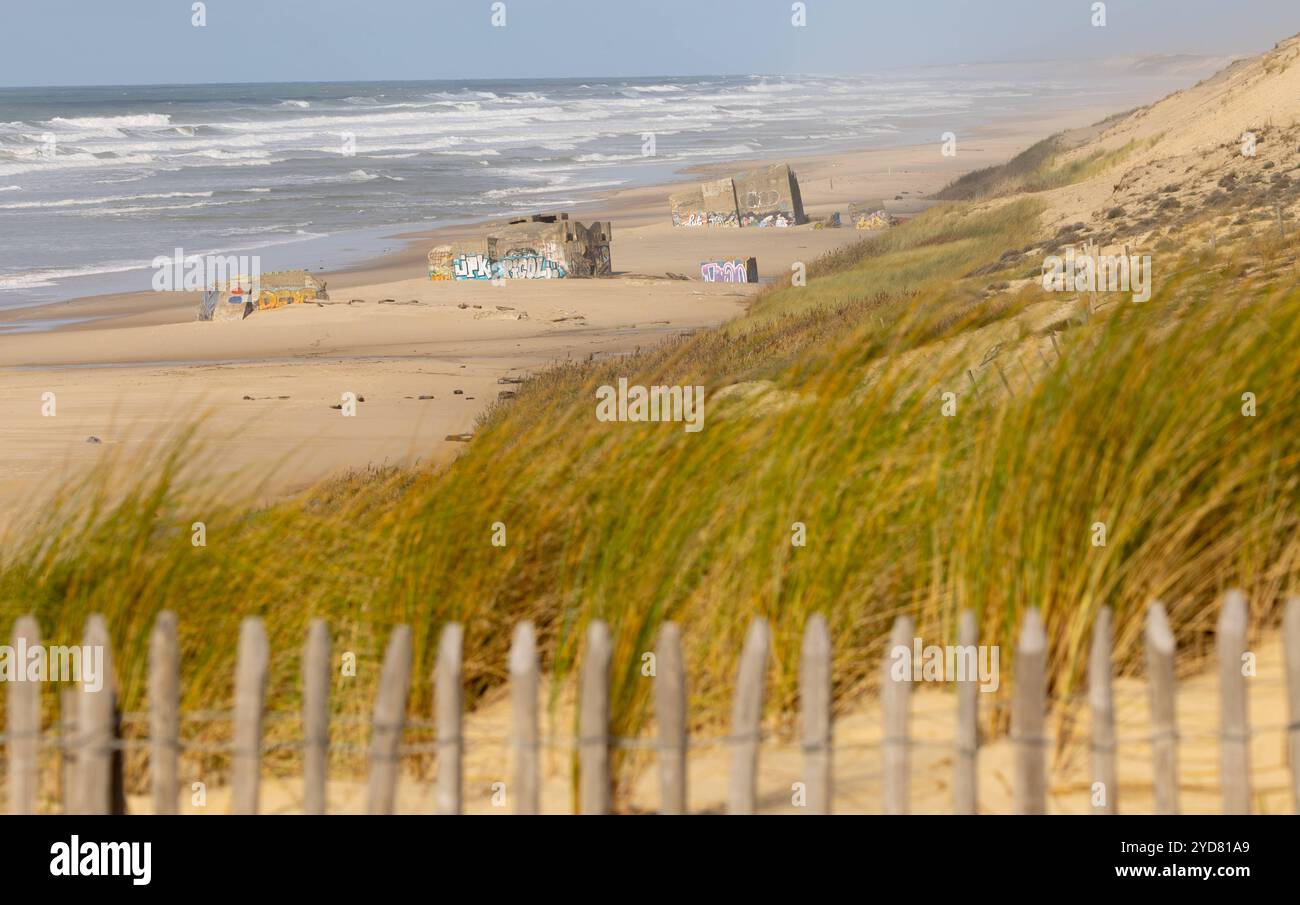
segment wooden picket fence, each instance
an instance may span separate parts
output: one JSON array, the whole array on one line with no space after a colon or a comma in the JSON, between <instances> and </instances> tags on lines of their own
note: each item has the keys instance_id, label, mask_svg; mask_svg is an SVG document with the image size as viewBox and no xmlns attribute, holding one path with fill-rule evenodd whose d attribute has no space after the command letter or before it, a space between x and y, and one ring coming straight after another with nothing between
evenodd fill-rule
<instances>
[{"instance_id":1,"label":"wooden picket fence","mask_svg":"<svg viewBox=\"0 0 1300 905\"><path fill-rule=\"evenodd\" d=\"M104 814L124 811L121 736L107 623L97 614L87 621L84 644L104 647L104 689L65 688L58 747L62 755L64 809L69 813ZM1014 809L1022 815L1047 811L1047 642L1040 615L1031 608L1024 617L1016 652L1010 728L1014 750ZM1247 598L1234 590L1224 596L1217 627L1220 699L1220 778L1224 813L1248 813L1252 807L1245 677L1241 665L1247 646ZM611 750L621 742L609 732L610 633L604 622L589 624L579 678L578 807L581 814L609 814L612 806ZM833 802L831 640L825 619L813 614L804 629L799 674L799 718L807 813L829 814ZM230 757L233 813L257 814L264 753L263 728L269 648L261 621L250 617L241 624L237 655ZM154 812L178 813L181 711L176 616L166 611L159 616L150 638L148 692L148 754ZM374 815L394 812L412 664L411 630L405 625L394 628L387 643L372 712L368 757L367 809ZM654 701L661 814L687 814L687 689L679 626L667 622L657 635ZM1175 643L1161 602L1148 607L1145 636L1155 812L1179 813ZM729 814L755 814L769 630L762 618L749 625L738 667L730 730ZM511 715L511 790L516 814L537 814L540 806L540 674L534 628L525 621L514 630L509 656ZM302 739L304 812L325 814L330 737L331 641L324 621L311 622L302 654ZM449 623L440 634L435 673L436 813L459 814L463 808L462 628ZM910 765L909 704L912 682L891 681L889 650L913 644L913 622L905 615L896 619L882 668L883 812L908 813ZM30 682L10 682L6 735L8 808L12 814L37 813L42 743L40 686ZM1094 626L1089 660L1087 701L1091 715L1091 776L1108 790L1118 790L1110 610L1102 610ZM957 683L957 708L953 739L952 812L973 815L978 808L979 706L978 679ZM1288 600L1282 624L1290 721L1286 728L1292 791L1300 814L1300 601ZM13 638L39 644L37 621L28 615L16 621ZM958 645L977 645L975 616L960 614ZM1112 793L1094 812L1116 813L1118 797Z\"/></svg>"}]
</instances>

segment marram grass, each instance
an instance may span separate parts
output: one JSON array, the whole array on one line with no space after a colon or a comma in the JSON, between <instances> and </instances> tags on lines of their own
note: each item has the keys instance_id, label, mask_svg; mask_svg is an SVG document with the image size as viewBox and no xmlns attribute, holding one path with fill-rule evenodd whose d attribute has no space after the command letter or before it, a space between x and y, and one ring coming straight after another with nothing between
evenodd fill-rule
<instances>
[{"instance_id":1,"label":"marram grass","mask_svg":"<svg viewBox=\"0 0 1300 905\"><path fill-rule=\"evenodd\" d=\"M802 289L822 299L793 311L766 298L755 307L765 316L668 342L624 360L556 367L522 387L517 399L489 411L464 456L442 472L379 470L349 475L288 501L261 508L211 494L185 468L189 438L169 462L120 489L107 469L66 494L58 508L4 539L0 578L5 632L19 614L34 611L47 638L73 643L91 612L105 613L112 630L125 710L143 709L149 631L158 610L179 613L184 709L228 708L239 620L263 616L271 644L270 709L297 709L300 651L309 618L328 619L336 652L355 651L359 674L333 684L340 739L362 740L387 631L398 622L412 625L415 656L411 713L428 714L437 632L451 619L465 626L465 674L471 697L505 680L510 631L521 618L537 623L545 668L557 689L573 674L587 621L604 618L614 633L612 712L617 733L635 734L649 717L650 685L640 667L662 620L682 623L693 720L702 724L724 717L746 623L760 615L773 626L768 712L794 713L801 632L810 612L824 613L833 634L835 687L841 702L874 682L891 619L908 611L928 644L950 642L963 607L979 614L980 641L1011 651L1022 610L1040 606L1048 629L1053 693L1069 694L1081 685L1091 622L1103 604L1115 610L1117 660L1125 670L1140 665L1142 613L1150 598L1162 598L1182 642L1198 641L1211 629L1216 595L1229 586L1245 587L1261 621L1297 577L1300 440L1300 290L1242 279L1243 267L1187 258L1144 306L1122 299L1059 330L1052 356L1035 354L1048 341L1026 325L1035 307L1076 301L1027 288L1007 299L982 299L959 279L972 262L953 248L973 238L941 230L912 249L900 234L885 255L862 249ZM708 394L704 431L687 434L680 424L601 423L594 418L595 388L621 377L640 384L701 384ZM886 257L913 253L963 258L948 282L922 279L907 296L874 296L854 286L890 287ZM975 392L966 371L982 360L991 331L999 331L1013 392L985 371ZM191 546L190 524L207 524L207 547ZM507 546L491 545L495 522L506 525ZM807 545L791 545L795 522L806 525ZM1243 415L1243 392L1256 394L1257 414ZM955 393L956 414L943 415L944 393ZM1097 522L1106 525L1106 546L1093 545ZM1007 245L979 252L994 262Z\"/></svg>"}]
</instances>

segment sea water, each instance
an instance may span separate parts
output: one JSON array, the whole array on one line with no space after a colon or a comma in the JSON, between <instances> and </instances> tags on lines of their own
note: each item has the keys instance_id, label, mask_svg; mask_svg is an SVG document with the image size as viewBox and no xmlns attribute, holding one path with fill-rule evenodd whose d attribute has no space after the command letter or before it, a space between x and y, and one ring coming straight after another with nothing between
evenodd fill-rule
<instances>
[{"instance_id":1,"label":"sea water","mask_svg":"<svg viewBox=\"0 0 1300 905\"><path fill-rule=\"evenodd\" d=\"M85 294L150 289L149 262L181 245L188 254L259 254L264 268L334 269L397 247L393 234L409 229L576 206L604 190L673 179L689 165L718 161L775 158L851 148L934 142L947 130L958 134L1037 111L1105 102L1104 89L1049 75L1015 77L969 69L842 77L753 75L661 78L0 89L0 308L34 304Z\"/></svg>"}]
</instances>

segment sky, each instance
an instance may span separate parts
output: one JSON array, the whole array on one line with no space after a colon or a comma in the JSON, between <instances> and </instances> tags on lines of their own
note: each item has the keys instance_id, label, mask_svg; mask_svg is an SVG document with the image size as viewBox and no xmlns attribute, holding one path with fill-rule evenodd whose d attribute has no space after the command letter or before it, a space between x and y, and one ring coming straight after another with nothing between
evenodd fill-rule
<instances>
[{"instance_id":1,"label":"sky","mask_svg":"<svg viewBox=\"0 0 1300 905\"><path fill-rule=\"evenodd\" d=\"M856 73L906 66L998 61L1105 58L1178 53L1255 54L1300 31L1300 0L1107 0L1105 28L1092 26L1094 0L804 0L806 25L794 26L791 0L205 0L205 26L195 27L194 0L0 0L0 33L6 36L0 62L0 86L96 85L253 82L468 79L725 74ZM493 26L494 8L504 6L504 26Z\"/></svg>"}]
</instances>

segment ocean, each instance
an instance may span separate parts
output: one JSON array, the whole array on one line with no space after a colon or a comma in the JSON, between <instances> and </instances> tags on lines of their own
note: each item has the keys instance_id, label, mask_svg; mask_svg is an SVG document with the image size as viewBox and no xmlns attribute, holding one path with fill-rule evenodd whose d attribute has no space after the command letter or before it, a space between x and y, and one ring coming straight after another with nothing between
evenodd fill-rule
<instances>
[{"instance_id":1,"label":"ocean","mask_svg":"<svg viewBox=\"0 0 1300 905\"><path fill-rule=\"evenodd\" d=\"M778 157L862 147L938 142L944 131L963 133L1038 110L1104 102L1106 87L1061 77L1012 78L930 70L869 76L734 76L516 81L272 84L0 89L0 307L26 306L85 294L149 289L152 259L181 247L188 254L261 254L263 271L289 267L338 268L397 246L391 237L402 230L579 205L605 189L667 181L691 164Z\"/></svg>"}]
</instances>

